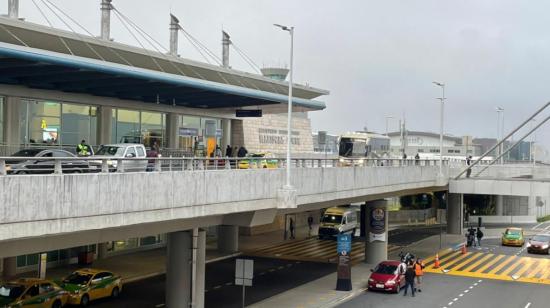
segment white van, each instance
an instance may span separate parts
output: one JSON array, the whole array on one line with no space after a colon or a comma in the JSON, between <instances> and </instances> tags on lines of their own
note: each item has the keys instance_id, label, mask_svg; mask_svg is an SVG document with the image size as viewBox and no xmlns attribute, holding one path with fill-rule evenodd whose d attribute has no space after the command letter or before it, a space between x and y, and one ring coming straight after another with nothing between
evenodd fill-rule
<instances>
[{"instance_id":1,"label":"white van","mask_svg":"<svg viewBox=\"0 0 550 308\"><path fill-rule=\"evenodd\" d=\"M335 239L338 234L349 233L354 237L357 227L358 229L357 211L354 209L346 207L333 207L326 210L321 220L318 233L319 239Z\"/></svg>"}]
</instances>

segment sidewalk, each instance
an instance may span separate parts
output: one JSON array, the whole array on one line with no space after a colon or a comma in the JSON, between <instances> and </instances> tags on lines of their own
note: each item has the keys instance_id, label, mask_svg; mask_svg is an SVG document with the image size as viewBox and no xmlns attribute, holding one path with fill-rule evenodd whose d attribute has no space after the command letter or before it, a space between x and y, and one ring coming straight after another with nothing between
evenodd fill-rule
<instances>
[{"instance_id":1,"label":"sidewalk","mask_svg":"<svg viewBox=\"0 0 550 308\"><path fill-rule=\"evenodd\" d=\"M371 269L375 266L371 264L361 263L356 265L352 269L352 291L335 291L337 276L336 272L288 291L254 304L247 307L260 308L267 308L294 307L298 308L317 307L334 307L361 294L366 291L367 284ZM406 247L406 251L410 252L417 256L424 258L434 255L439 249L440 239L439 235L435 235L415 243ZM446 235L443 239L442 244L442 248L446 248L457 244L464 241L463 235ZM398 251L388 257L391 259L397 259Z\"/></svg>"}]
</instances>

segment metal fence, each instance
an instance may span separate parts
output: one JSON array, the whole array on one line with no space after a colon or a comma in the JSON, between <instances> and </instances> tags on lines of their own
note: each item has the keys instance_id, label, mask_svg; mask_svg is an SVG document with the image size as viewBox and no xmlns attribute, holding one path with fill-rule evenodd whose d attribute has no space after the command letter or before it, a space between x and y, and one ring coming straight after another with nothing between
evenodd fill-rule
<instances>
[{"instance_id":1,"label":"metal fence","mask_svg":"<svg viewBox=\"0 0 550 308\"><path fill-rule=\"evenodd\" d=\"M160 172L206 170L226 170L233 169L238 170L261 169L267 170L285 168L287 163L286 159L276 158L251 157L241 158L230 157L210 158L178 157L149 157L141 158L97 157L91 156L89 157L0 157L0 175L39 174L95 173L124 172ZM332 159L310 158L290 159L291 167L296 168L331 168L376 167L374 168L412 166L439 166L439 160L413 160L391 159ZM448 163L443 160L444 165Z\"/></svg>"}]
</instances>

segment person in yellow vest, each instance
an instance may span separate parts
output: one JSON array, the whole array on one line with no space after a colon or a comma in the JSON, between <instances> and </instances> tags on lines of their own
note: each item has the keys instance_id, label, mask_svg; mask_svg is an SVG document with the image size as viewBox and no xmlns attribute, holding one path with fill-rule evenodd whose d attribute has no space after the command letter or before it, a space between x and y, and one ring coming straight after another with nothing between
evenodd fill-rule
<instances>
[{"instance_id":1,"label":"person in yellow vest","mask_svg":"<svg viewBox=\"0 0 550 308\"><path fill-rule=\"evenodd\" d=\"M85 140L82 140L80 144L77 145L76 152L78 156L87 156L91 155L90 147L86 144Z\"/></svg>"},{"instance_id":2,"label":"person in yellow vest","mask_svg":"<svg viewBox=\"0 0 550 308\"><path fill-rule=\"evenodd\" d=\"M414 264L415 275L417 280L416 287L417 291L420 292L421 292L420 286L422 281L422 277L423 277L424 273L423 271L425 266L423 262L419 257Z\"/></svg>"}]
</instances>

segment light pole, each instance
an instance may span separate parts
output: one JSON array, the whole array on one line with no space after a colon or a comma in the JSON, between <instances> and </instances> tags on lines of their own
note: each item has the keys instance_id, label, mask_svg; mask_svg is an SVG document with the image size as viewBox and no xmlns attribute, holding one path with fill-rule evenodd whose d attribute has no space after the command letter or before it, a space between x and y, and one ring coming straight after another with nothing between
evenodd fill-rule
<instances>
[{"instance_id":1,"label":"light pole","mask_svg":"<svg viewBox=\"0 0 550 308\"><path fill-rule=\"evenodd\" d=\"M386 136L388 136L388 123L389 119L393 119L396 117L392 116L387 116L385 117L386 119Z\"/></svg>"},{"instance_id":2,"label":"light pole","mask_svg":"<svg viewBox=\"0 0 550 308\"><path fill-rule=\"evenodd\" d=\"M440 148L439 152L440 156L439 161L439 175L443 177L442 166L443 144L443 140L444 118L444 113L445 93L445 84L439 82L433 81L434 84L442 88L442 95L439 99L441 103L440 110Z\"/></svg>"},{"instance_id":3,"label":"light pole","mask_svg":"<svg viewBox=\"0 0 550 308\"><path fill-rule=\"evenodd\" d=\"M497 138L496 142L498 143L503 136L503 127L504 113L504 109L499 106L495 109L497 113ZM504 142L500 145L499 146L498 151L498 155L500 155L503 151L504 147L503 146ZM499 163L503 164L503 157L502 156ZM501 119L502 116L502 121Z\"/></svg>"},{"instance_id":4,"label":"light pole","mask_svg":"<svg viewBox=\"0 0 550 308\"><path fill-rule=\"evenodd\" d=\"M534 167L536 166L536 159L535 154L536 148L535 150L536 134L536 130L533 134L532 140L530 143L530 159L532 159L533 168ZM531 122L531 128L536 120L536 119L532 119Z\"/></svg>"},{"instance_id":5,"label":"light pole","mask_svg":"<svg viewBox=\"0 0 550 308\"><path fill-rule=\"evenodd\" d=\"M290 55L289 78L288 100L287 131L287 140L286 173L286 183L285 188L289 189L293 188L290 181L291 173L291 136L292 106L292 98L293 76L293 41L294 27L289 27L277 24L273 25L280 28L284 31L288 31L290 35Z\"/></svg>"}]
</instances>

